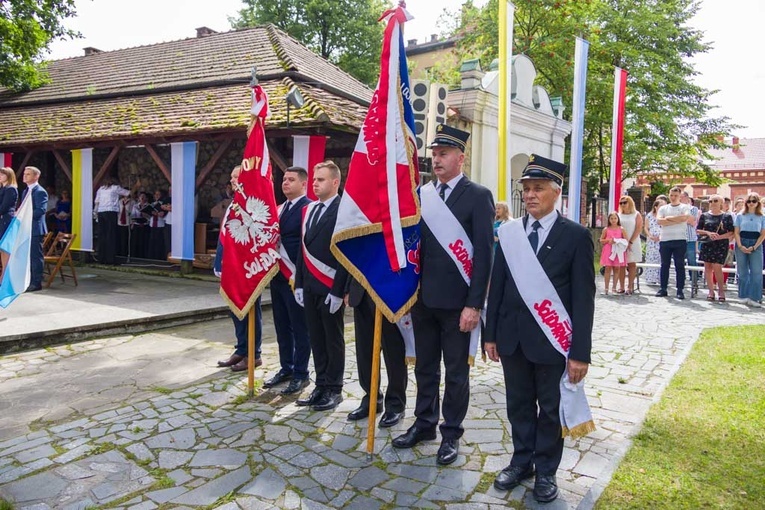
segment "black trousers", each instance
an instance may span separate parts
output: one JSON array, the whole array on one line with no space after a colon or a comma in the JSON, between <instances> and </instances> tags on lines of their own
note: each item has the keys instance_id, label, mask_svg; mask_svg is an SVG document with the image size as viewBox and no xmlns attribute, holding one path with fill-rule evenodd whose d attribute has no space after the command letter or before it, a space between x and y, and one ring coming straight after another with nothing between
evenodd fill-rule
<instances>
[{"instance_id":1,"label":"black trousers","mask_svg":"<svg viewBox=\"0 0 765 510\"><path fill-rule=\"evenodd\" d=\"M130 242L131 234L129 226L123 226L117 225L117 232L118 244L117 255L126 257L129 253ZM132 256L135 256L134 252L129 254Z\"/></svg>"},{"instance_id":2,"label":"black trousers","mask_svg":"<svg viewBox=\"0 0 765 510\"><path fill-rule=\"evenodd\" d=\"M158 260L166 260L167 256L164 240L164 226L162 227L149 227L149 236L147 252L147 258Z\"/></svg>"},{"instance_id":3,"label":"black trousers","mask_svg":"<svg viewBox=\"0 0 765 510\"><path fill-rule=\"evenodd\" d=\"M147 258L147 248L149 232L148 231L149 227L144 224L135 224L131 227L132 230L130 234L130 253L132 258Z\"/></svg>"},{"instance_id":4,"label":"black trousers","mask_svg":"<svg viewBox=\"0 0 765 510\"><path fill-rule=\"evenodd\" d=\"M304 309L316 374L316 388L324 390L329 390L338 392L342 389L345 364L344 326L343 321L344 305L334 314L330 314L329 305L324 303L327 295L320 295L304 290Z\"/></svg>"},{"instance_id":5,"label":"black trousers","mask_svg":"<svg viewBox=\"0 0 765 510\"><path fill-rule=\"evenodd\" d=\"M405 348L404 341L397 326L383 317L382 328L381 346L386 368L388 383L384 401L385 409L391 412L399 413L404 411L406 406L407 372L405 362ZM354 308L355 337L356 345L356 359L360 385L365 393L361 405L368 406L371 385L374 326L376 307L370 296L365 292L361 303ZM382 393L378 390L378 400L382 400ZM384 411L378 407L378 412Z\"/></svg>"},{"instance_id":6,"label":"black trousers","mask_svg":"<svg viewBox=\"0 0 765 510\"><path fill-rule=\"evenodd\" d=\"M296 301L292 290L287 279L280 272L271 280L270 287L274 325L276 331L281 369L284 373L293 374L294 378L303 380L309 378L308 366L311 352L311 346L304 311Z\"/></svg>"},{"instance_id":7,"label":"black trousers","mask_svg":"<svg viewBox=\"0 0 765 510\"><path fill-rule=\"evenodd\" d=\"M98 213L99 247L99 262L103 264L115 264L115 258L118 240L117 237L117 212L108 211Z\"/></svg>"},{"instance_id":8,"label":"black trousers","mask_svg":"<svg viewBox=\"0 0 765 510\"><path fill-rule=\"evenodd\" d=\"M671 241L661 241L659 246L661 262L660 273L660 289L666 291L669 283L670 267L670 261L674 258L677 290L681 292L685 283L685 257L687 249L687 241L683 240L675 240Z\"/></svg>"},{"instance_id":9,"label":"black trousers","mask_svg":"<svg viewBox=\"0 0 765 510\"><path fill-rule=\"evenodd\" d=\"M438 423L440 411L440 395L441 363L442 355L445 368L445 387L442 412L444 420L440 427L442 439L459 439L464 431L462 423L467 413L470 398L468 356L469 352L470 334L459 331L459 321L462 310L448 310L427 308L419 302L412 308L412 316L415 339L416 358L415 371L417 390L415 413L416 418L415 425L422 428L434 428Z\"/></svg>"},{"instance_id":10,"label":"black trousers","mask_svg":"<svg viewBox=\"0 0 765 510\"><path fill-rule=\"evenodd\" d=\"M33 235L31 237L30 250L30 274L31 272L30 283L30 287L40 287L42 282L43 270L44 263L43 242L44 236Z\"/></svg>"},{"instance_id":11,"label":"black trousers","mask_svg":"<svg viewBox=\"0 0 765 510\"><path fill-rule=\"evenodd\" d=\"M542 475L554 475L560 463L564 445L559 415L560 395L560 380L565 368L565 359L561 356L560 362L550 365L533 363L526 358L519 346L511 356L501 356L506 390L507 412L512 429L512 437L514 449L511 465L525 467L534 464L538 473Z\"/></svg>"}]
</instances>

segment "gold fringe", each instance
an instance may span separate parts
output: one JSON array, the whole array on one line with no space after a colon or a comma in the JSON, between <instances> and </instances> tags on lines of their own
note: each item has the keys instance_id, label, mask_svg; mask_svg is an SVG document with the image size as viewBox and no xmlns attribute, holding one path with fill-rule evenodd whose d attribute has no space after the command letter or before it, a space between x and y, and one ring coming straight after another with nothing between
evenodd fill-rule
<instances>
[{"instance_id":1,"label":"gold fringe","mask_svg":"<svg viewBox=\"0 0 765 510\"><path fill-rule=\"evenodd\" d=\"M595 431L596 427L594 421L590 420L576 426L571 429L564 427L562 429L562 438L570 435L572 439L577 439Z\"/></svg>"},{"instance_id":2,"label":"gold fringe","mask_svg":"<svg viewBox=\"0 0 765 510\"><path fill-rule=\"evenodd\" d=\"M407 366L414 366L416 362L416 357L405 357L405 362Z\"/></svg>"},{"instance_id":3,"label":"gold fringe","mask_svg":"<svg viewBox=\"0 0 765 510\"><path fill-rule=\"evenodd\" d=\"M259 284L253 292L245 305L242 309L239 309L228 296L221 285L219 292L224 301L239 320L244 320L250 309L268 284L275 275L279 271L278 264L274 264L264 276Z\"/></svg>"},{"instance_id":4,"label":"gold fringe","mask_svg":"<svg viewBox=\"0 0 765 510\"><path fill-rule=\"evenodd\" d=\"M474 356L470 355L468 357L468 363L470 367L473 367L475 362L475 360Z\"/></svg>"}]
</instances>

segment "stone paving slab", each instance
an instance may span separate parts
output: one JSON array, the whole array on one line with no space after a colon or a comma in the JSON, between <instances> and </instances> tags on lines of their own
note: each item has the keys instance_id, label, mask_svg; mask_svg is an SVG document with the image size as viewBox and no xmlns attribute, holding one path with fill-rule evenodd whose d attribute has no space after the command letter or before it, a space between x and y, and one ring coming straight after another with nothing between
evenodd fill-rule
<instances>
[{"instance_id":1,"label":"stone paving slab","mask_svg":"<svg viewBox=\"0 0 765 510\"><path fill-rule=\"evenodd\" d=\"M159 334L114 337L67 349L32 352L0 358L0 406L9 401L0 416L0 495L15 502L16 508L186 508L251 509L394 508L499 509L511 502L535 509L592 508L638 430L650 405L656 401L705 326L765 323L765 312L731 302L723 306L699 300L679 301L640 296L597 298L593 363L586 387L598 431L577 441L567 440L558 476L562 496L552 504L538 505L531 496L532 480L507 493L492 488L493 476L510 461L512 445L505 407L501 365L478 361L471 373L471 400L458 459L452 466L438 467L434 460L439 441L426 442L410 450L394 450L389 441L412 424L415 384L411 371L406 421L376 433L376 454L370 461L365 452L366 421L346 422L346 414L358 405L361 396L357 381L352 327L346 326L347 345L344 401L334 412L318 413L295 406L295 397L280 396L280 387L259 392L253 400L244 398L246 377L213 367L215 360L231 351L231 324L226 321L170 329ZM269 323L264 347L265 375L278 371L278 354ZM44 420L27 420L21 400L31 407L47 407ZM83 399L93 405L75 405Z\"/></svg>"}]
</instances>

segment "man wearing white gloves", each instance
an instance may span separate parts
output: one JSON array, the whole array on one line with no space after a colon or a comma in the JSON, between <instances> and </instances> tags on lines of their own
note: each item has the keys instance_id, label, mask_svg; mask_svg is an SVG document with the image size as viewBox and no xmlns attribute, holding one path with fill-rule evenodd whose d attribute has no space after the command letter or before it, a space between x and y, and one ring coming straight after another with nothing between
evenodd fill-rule
<instances>
[{"instance_id":1,"label":"man wearing white gloves","mask_svg":"<svg viewBox=\"0 0 765 510\"><path fill-rule=\"evenodd\" d=\"M306 206L303 219L303 242L297 258L295 285L295 300L304 307L316 374L316 387L309 396L295 402L299 406L309 406L316 411L333 410L343 399L342 394L345 354L344 329L343 316L344 312L343 295L348 275L330 251L330 242L335 226L339 204L338 193L341 176L339 167L333 161L325 161L315 166L312 186L318 200Z\"/></svg>"}]
</instances>

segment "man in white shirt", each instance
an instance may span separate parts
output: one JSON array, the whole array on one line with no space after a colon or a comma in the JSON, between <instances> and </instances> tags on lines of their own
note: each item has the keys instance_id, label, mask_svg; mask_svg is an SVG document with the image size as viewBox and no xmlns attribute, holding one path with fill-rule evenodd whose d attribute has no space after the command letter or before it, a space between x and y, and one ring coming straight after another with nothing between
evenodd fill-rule
<instances>
[{"instance_id":1,"label":"man in white shirt","mask_svg":"<svg viewBox=\"0 0 765 510\"><path fill-rule=\"evenodd\" d=\"M669 278L670 261L674 259L676 273L677 287L676 297L681 300L685 298L683 290L685 281L685 258L687 247L687 223L692 218L689 206L680 202L682 190L678 187L672 187L669 195L670 203L663 206L657 212L657 222L661 226L660 243L660 255L661 259L660 276L660 290L656 293L656 297L666 297Z\"/></svg>"}]
</instances>

